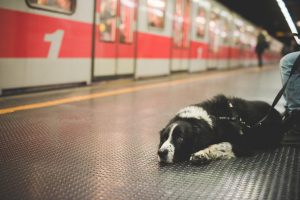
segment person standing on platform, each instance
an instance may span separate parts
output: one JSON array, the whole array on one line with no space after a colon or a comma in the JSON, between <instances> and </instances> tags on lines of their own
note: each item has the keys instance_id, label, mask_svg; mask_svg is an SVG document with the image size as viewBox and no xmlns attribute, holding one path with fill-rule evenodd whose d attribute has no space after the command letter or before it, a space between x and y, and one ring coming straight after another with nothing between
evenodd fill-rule
<instances>
[{"instance_id":1,"label":"person standing on platform","mask_svg":"<svg viewBox=\"0 0 300 200\"><path fill-rule=\"evenodd\" d=\"M284 122L289 128L285 135L283 139L283 144L300 144L300 67L299 65L296 71L291 77L288 83L284 93L284 98L286 102L285 106L286 110L284 114L284 119L283 117ZM296 51L288 54L283 57L280 61L280 69L282 81L283 84L286 83L296 59L300 56L300 51Z\"/></svg>"},{"instance_id":2,"label":"person standing on platform","mask_svg":"<svg viewBox=\"0 0 300 200\"><path fill-rule=\"evenodd\" d=\"M268 47L268 43L266 39L266 37L263 32L261 29L257 37L257 43L255 49L255 51L257 55L258 60L258 64L260 68L263 66L263 56L264 52Z\"/></svg>"}]
</instances>

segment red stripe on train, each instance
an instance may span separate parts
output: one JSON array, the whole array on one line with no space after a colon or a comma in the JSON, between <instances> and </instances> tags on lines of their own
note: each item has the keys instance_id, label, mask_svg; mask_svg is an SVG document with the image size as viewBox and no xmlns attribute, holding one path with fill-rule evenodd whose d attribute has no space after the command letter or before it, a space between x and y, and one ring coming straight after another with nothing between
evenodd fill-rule
<instances>
[{"instance_id":1,"label":"red stripe on train","mask_svg":"<svg viewBox=\"0 0 300 200\"><path fill-rule=\"evenodd\" d=\"M26 13L17 11L13 11L5 9L0 9L0 22L1 26L0 39L0 57L4 58L20 58L24 57L37 58L44 58L48 56L51 43L44 40L47 34L55 33L58 30L64 30L64 35L59 53L59 57L91 57L91 44L92 28L91 24L78 22L33 14Z\"/></svg>"},{"instance_id":2,"label":"red stripe on train","mask_svg":"<svg viewBox=\"0 0 300 200\"><path fill-rule=\"evenodd\" d=\"M162 36L140 32L139 31L137 38L137 42L138 46L137 51L137 58L144 58L148 59L155 58L161 59L170 58L171 56L171 39L170 37Z\"/></svg>"},{"instance_id":3,"label":"red stripe on train","mask_svg":"<svg viewBox=\"0 0 300 200\"><path fill-rule=\"evenodd\" d=\"M63 19L61 19L5 9L0 8L0 22L1 26L0 37L0 58L47 58L52 43L45 41L46 34L52 34L59 30L64 30L64 36L60 46L58 57L63 58L91 58L92 40L92 24ZM253 49L246 50L234 47L219 47L218 51L214 52L208 44L203 42L191 41L190 45L190 49L177 49L172 46L172 38L148 33L140 32L135 34L138 47L129 49L124 45L117 45L114 43L105 43L101 42L96 33L96 58L135 58L133 57L148 59L171 59L169 58L184 59L188 58L197 59L255 59L255 54ZM280 56L273 53L267 53L265 58L270 59L278 58ZM135 55L134 50L137 51Z\"/></svg>"}]
</instances>

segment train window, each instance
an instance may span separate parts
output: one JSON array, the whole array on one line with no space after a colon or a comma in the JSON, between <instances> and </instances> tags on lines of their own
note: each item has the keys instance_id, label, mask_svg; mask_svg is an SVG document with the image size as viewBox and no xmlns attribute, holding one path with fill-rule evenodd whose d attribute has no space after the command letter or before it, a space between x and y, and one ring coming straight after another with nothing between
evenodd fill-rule
<instances>
[{"instance_id":1,"label":"train window","mask_svg":"<svg viewBox=\"0 0 300 200\"><path fill-rule=\"evenodd\" d=\"M239 46L241 44L242 30L243 22L237 19L236 18L234 25L234 29L233 38L234 42L233 42L235 46Z\"/></svg>"},{"instance_id":2,"label":"train window","mask_svg":"<svg viewBox=\"0 0 300 200\"><path fill-rule=\"evenodd\" d=\"M26 1L30 7L46 10L56 12L67 14L71 14L74 12L75 8L76 0L28 0Z\"/></svg>"},{"instance_id":3,"label":"train window","mask_svg":"<svg viewBox=\"0 0 300 200\"><path fill-rule=\"evenodd\" d=\"M153 27L159 29L163 29L164 27L165 19L166 1L167 0L147 0L148 12L148 25L149 27Z\"/></svg>"},{"instance_id":4,"label":"train window","mask_svg":"<svg viewBox=\"0 0 300 200\"><path fill-rule=\"evenodd\" d=\"M209 35L208 33L209 41L209 49L211 52L215 52L215 53L219 51L220 40L219 35L220 37L220 16L217 12L213 11L210 15L209 28Z\"/></svg>"},{"instance_id":5,"label":"train window","mask_svg":"<svg viewBox=\"0 0 300 200\"><path fill-rule=\"evenodd\" d=\"M175 7L174 19L173 24L173 32L174 34L173 39L173 43L175 47L182 47L183 37L183 17L183 0L176 0Z\"/></svg>"},{"instance_id":6,"label":"train window","mask_svg":"<svg viewBox=\"0 0 300 200\"><path fill-rule=\"evenodd\" d=\"M102 0L100 6L100 25L99 23L100 39L101 41L110 42L114 42L116 37L116 27L117 21L116 23L117 15L117 0Z\"/></svg>"},{"instance_id":7,"label":"train window","mask_svg":"<svg viewBox=\"0 0 300 200\"><path fill-rule=\"evenodd\" d=\"M230 43L230 39L229 35L231 30L230 29L230 21L229 23L228 19L224 18L226 19L222 20L221 31L221 35L223 39L225 45L229 45Z\"/></svg>"},{"instance_id":8,"label":"train window","mask_svg":"<svg viewBox=\"0 0 300 200\"><path fill-rule=\"evenodd\" d=\"M135 5L135 0L129 0L125 1L121 1L120 10L120 23L119 27L120 33L119 39L120 43L132 43L133 39L133 34L134 16L135 9L136 3Z\"/></svg>"},{"instance_id":9,"label":"train window","mask_svg":"<svg viewBox=\"0 0 300 200\"><path fill-rule=\"evenodd\" d=\"M205 37L206 25L207 23L206 14L207 16L206 11L203 7L199 7L198 10L196 20L196 36L199 38L203 39Z\"/></svg>"},{"instance_id":10,"label":"train window","mask_svg":"<svg viewBox=\"0 0 300 200\"><path fill-rule=\"evenodd\" d=\"M176 0L175 7L174 21L173 26L173 30L174 34L173 39L174 46L179 47L183 47L188 48L189 46L189 41L190 21L190 16L189 18L190 12L190 0Z\"/></svg>"},{"instance_id":11,"label":"train window","mask_svg":"<svg viewBox=\"0 0 300 200\"><path fill-rule=\"evenodd\" d=\"M185 0L184 17L183 34L183 47L188 48L190 43L190 0Z\"/></svg>"}]
</instances>

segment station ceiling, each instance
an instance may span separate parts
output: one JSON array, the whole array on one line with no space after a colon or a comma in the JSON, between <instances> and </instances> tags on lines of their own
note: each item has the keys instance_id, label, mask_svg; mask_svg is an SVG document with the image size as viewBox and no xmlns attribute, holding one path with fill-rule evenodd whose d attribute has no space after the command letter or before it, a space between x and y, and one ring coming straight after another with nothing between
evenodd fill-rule
<instances>
[{"instance_id":1,"label":"station ceiling","mask_svg":"<svg viewBox=\"0 0 300 200\"><path fill-rule=\"evenodd\" d=\"M242 16L247 19L251 22L266 29L269 33L271 35L277 38L282 41L287 41L290 37L290 30L278 5L276 0L216 0L237 13L238 13ZM300 21L300 0L284 0L286 6L289 11L294 22L296 24L297 21ZM298 26L298 30L300 30Z\"/></svg>"}]
</instances>

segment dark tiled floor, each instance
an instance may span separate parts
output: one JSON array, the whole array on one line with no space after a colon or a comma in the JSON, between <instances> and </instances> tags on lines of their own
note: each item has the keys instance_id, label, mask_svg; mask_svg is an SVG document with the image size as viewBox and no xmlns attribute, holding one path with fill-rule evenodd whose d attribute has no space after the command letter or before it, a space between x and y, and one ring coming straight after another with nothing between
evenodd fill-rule
<instances>
[{"instance_id":1,"label":"dark tiled floor","mask_svg":"<svg viewBox=\"0 0 300 200\"><path fill-rule=\"evenodd\" d=\"M158 132L173 115L184 106L201 101L219 93L238 96L249 99L258 99L271 102L281 85L279 73L275 67L269 67L262 70L254 69L204 73L192 76L194 80L157 88L89 100L73 103L0 115L0 199L183 199L300 199L299 189L300 169L300 149L293 147L284 147L250 157L215 162L201 166L194 166L188 163L181 163L163 166L158 164L156 154L159 139ZM94 86L75 90L68 90L55 96L55 92L6 98L2 98L3 107L36 102L71 96L104 91L106 88ZM154 81L144 81L112 87L115 89L129 86L149 84ZM163 81L173 81L167 78L156 80L155 83ZM176 77L183 80L190 77L185 75Z\"/></svg>"}]
</instances>

